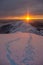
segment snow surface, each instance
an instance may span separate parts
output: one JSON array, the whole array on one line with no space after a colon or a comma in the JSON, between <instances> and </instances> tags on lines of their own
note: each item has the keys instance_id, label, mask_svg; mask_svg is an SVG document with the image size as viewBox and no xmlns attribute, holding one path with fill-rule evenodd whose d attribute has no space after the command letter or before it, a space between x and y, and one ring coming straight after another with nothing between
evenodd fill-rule
<instances>
[{"instance_id":1,"label":"snow surface","mask_svg":"<svg viewBox=\"0 0 43 65\"><path fill-rule=\"evenodd\" d=\"M16 32L15 33L9 34L0 34L0 65L43 65L43 36L38 35L30 33Z\"/></svg>"}]
</instances>

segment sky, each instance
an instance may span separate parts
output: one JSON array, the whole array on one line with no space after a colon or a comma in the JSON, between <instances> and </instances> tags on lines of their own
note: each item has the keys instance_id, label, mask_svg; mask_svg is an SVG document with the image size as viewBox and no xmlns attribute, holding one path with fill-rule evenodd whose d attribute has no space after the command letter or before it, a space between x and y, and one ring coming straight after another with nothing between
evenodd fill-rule
<instances>
[{"instance_id":1,"label":"sky","mask_svg":"<svg viewBox=\"0 0 43 65\"><path fill-rule=\"evenodd\" d=\"M28 10L29 13L39 15L43 15L43 0L0 0L0 17L7 16L13 16L22 15L25 14Z\"/></svg>"}]
</instances>

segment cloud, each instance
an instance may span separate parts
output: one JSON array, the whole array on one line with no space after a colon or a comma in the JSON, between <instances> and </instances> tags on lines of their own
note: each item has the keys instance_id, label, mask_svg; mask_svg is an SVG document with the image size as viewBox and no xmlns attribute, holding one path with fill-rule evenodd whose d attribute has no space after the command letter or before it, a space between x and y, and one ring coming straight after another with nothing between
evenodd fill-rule
<instances>
[{"instance_id":1,"label":"cloud","mask_svg":"<svg viewBox=\"0 0 43 65\"><path fill-rule=\"evenodd\" d=\"M30 13L35 14L43 14L43 0L0 0L0 16L4 16L13 15L20 15L26 12L27 10L28 9Z\"/></svg>"}]
</instances>

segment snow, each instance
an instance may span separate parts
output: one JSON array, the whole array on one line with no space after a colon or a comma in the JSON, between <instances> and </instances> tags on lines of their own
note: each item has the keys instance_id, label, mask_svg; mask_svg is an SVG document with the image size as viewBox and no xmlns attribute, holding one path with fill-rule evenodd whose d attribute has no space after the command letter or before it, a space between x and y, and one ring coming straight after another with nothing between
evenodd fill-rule
<instances>
[{"instance_id":1,"label":"snow","mask_svg":"<svg viewBox=\"0 0 43 65\"><path fill-rule=\"evenodd\" d=\"M0 65L43 65L43 36L38 35L30 33L20 32L21 31L10 34L0 34Z\"/></svg>"},{"instance_id":2,"label":"snow","mask_svg":"<svg viewBox=\"0 0 43 65\"><path fill-rule=\"evenodd\" d=\"M31 33L43 36L43 27L42 30L39 31L37 28L28 23L26 23L22 21L14 21L9 23L3 24L1 24L0 27L0 33L3 34L9 33L22 32L26 32L24 33L28 32L26 33Z\"/></svg>"}]
</instances>

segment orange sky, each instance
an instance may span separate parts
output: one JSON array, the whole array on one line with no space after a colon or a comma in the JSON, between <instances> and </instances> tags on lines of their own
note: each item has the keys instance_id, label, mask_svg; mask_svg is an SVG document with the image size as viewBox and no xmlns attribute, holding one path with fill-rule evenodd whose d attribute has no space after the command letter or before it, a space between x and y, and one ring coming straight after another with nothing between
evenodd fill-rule
<instances>
[{"instance_id":1,"label":"orange sky","mask_svg":"<svg viewBox=\"0 0 43 65\"><path fill-rule=\"evenodd\" d=\"M36 20L41 19L39 20L43 19L43 15L25 15L21 16L10 16L4 17L0 17L0 20Z\"/></svg>"}]
</instances>

